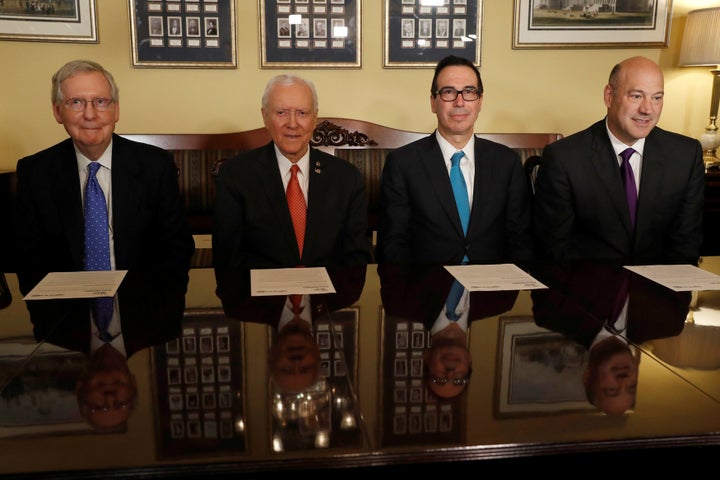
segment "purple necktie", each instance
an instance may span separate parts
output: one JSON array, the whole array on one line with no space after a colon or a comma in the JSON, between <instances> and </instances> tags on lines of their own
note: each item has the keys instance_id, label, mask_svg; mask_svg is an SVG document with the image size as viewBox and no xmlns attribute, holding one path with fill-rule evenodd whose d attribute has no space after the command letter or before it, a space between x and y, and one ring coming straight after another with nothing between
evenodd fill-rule
<instances>
[{"instance_id":1,"label":"purple necktie","mask_svg":"<svg viewBox=\"0 0 720 480\"><path fill-rule=\"evenodd\" d=\"M620 170L623 181L630 214L631 225L635 225L637 205L637 190L634 175L629 161L635 150L631 148L626 148L620 155L622 159L622 162Z\"/></svg>"}]
</instances>

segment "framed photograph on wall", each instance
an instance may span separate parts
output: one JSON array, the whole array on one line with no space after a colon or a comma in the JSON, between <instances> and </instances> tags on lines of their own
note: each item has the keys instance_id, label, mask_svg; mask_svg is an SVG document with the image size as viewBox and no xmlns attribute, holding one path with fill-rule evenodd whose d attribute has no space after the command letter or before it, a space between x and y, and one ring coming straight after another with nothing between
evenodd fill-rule
<instances>
[{"instance_id":1,"label":"framed photograph on wall","mask_svg":"<svg viewBox=\"0 0 720 480\"><path fill-rule=\"evenodd\" d=\"M235 2L228 0L199 0L180 2L170 2L155 0L129 0L133 66L138 67L173 68L237 68L235 6Z\"/></svg>"},{"instance_id":2,"label":"framed photograph on wall","mask_svg":"<svg viewBox=\"0 0 720 480\"><path fill-rule=\"evenodd\" d=\"M292 0L260 0L260 22L261 68L361 68L361 0L314 0L310 1Z\"/></svg>"},{"instance_id":3,"label":"framed photograph on wall","mask_svg":"<svg viewBox=\"0 0 720 480\"><path fill-rule=\"evenodd\" d=\"M35 2L11 0L0 1L0 40L40 41L49 42L98 43L96 0L75 0L59 2Z\"/></svg>"},{"instance_id":4,"label":"framed photograph on wall","mask_svg":"<svg viewBox=\"0 0 720 480\"><path fill-rule=\"evenodd\" d=\"M621 2L590 2L583 0L515 0L514 15L513 48L616 48L667 47L669 43L669 29L671 21L672 0L628 0Z\"/></svg>"},{"instance_id":5,"label":"framed photograph on wall","mask_svg":"<svg viewBox=\"0 0 720 480\"><path fill-rule=\"evenodd\" d=\"M383 67L388 68L432 68L444 57L452 54L470 59L479 66L480 62L482 19L482 0L443 0L432 2L417 0L384 0L384 42Z\"/></svg>"},{"instance_id":6,"label":"framed photograph on wall","mask_svg":"<svg viewBox=\"0 0 720 480\"><path fill-rule=\"evenodd\" d=\"M494 414L496 418L549 415L565 412L598 411L587 399L582 381L583 371L587 364L589 355L586 348L561 334L537 326L531 316L511 316L500 318L496 370Z\"/></svg>"}]
</instances>

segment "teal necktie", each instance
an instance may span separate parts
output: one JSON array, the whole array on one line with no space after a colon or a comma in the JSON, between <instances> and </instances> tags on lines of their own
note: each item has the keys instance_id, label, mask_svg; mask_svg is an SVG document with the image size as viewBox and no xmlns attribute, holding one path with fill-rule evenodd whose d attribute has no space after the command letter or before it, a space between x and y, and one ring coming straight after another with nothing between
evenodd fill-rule
<instances>
[{"instance_id":1,"label":"teal necktie","mask_svg":"<svg viewBox=\"0 0 720 480\"><path fill-rule=\"evenodd\" d=\"M445 305L446 307L446 315L449 320L455 322L459 320L460 316L456 312L457 307L465 289L459 281L455 280L452 285Z\"/></svg>"},{"instance_id":2,"label":"teal necktie","mask_svg":"<svg viewBox=\"0 0 720 480\"><path fill-rule=\"evenodd\" d=\"M450 178L456 204L464 234L467 235L470 213L469 199L467 187L461 170L459 165L460 161L464 155L464 151L456 151L451 158ZM468 256L463 257L463 263L468 263Z\"/></svg>"}]
</instances>

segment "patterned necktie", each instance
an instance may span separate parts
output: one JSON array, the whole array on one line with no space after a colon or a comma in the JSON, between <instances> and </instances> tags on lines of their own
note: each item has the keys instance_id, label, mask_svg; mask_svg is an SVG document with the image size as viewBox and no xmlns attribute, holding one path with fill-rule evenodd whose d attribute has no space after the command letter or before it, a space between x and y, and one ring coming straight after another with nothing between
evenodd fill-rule
<instances>
[{"instance_id":1,"label":"patterned necktie","mask_svg":"<svg viewBox=\"0 0 720 480\"><path fill-rule=\"evenodd\" d=\"M96 175L101 166L98 162L91 162L88 166L88 176L84 198L85 224L85 270L98 271L111 270L110 260L108 224L108 213L104 193L98 182ZM93 316L102 340L106 342L112 340L107 331L112 318L113 304L112 297L101 297L93 300Z\"/></svg>"},{"instance_id":2,"label":"patterned necktie","mask_svg":"<svg viewBox=\"0 0 720 480\"><path fill-rule=\"evenodd\" d=\"M456 314L457 307L465 289L459 281L455 280L452 285L445 305L446 311L446 315L449 320L454 322L458 321L461 315Z\"/></svg>"},{"instance_id":3,"label":"patterned necktie","mask_svg":"<svg viewBox=\"0 0 720 480\"><path fill-rule=\"evenodd\" d=\"M306 205L303 193L300 187L297 175L299 168L295 163L290 169L291 175L287 188L286 195L300 255L302 257L306 224Z\"/></svg>"},{"instance_id":4,"label":"patterned necktie","mask_svg":"<svg viewBox=\"0 0 720 480\"><path fill-rule=\"evenodd\" d=\"M622 159L622 162L620 170L623 181L630 214L631 225L635 225L637 206L637 190L634 175L629 161L635 150L631 148L626 148L620 155Z\"/></svg>"}]
</instances>

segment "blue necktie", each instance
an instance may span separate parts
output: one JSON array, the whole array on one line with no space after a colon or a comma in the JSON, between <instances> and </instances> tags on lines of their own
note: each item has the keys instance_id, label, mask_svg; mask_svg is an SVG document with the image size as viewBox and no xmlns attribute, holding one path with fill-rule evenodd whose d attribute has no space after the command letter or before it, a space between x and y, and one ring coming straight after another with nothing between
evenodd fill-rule
<instances>
[{"instance_id":1,"label":"blue necktie","mask_svg":"<svg viewBox=\"0 0 720 480\"><path fill-rule=\"evenodd\" d=\"M627 200L630 214L631 225L635 225L637 205L637 190L634 175L629 161L635 150L631 148L626 148L620 155L622 159L621 170L621 176L623 180Z\"/></svg>"},{"instance_id":2,"label":"blue necktie","mask_svg":"<svg viewBox=\"0 0 720 480\"><path fill-rule=\"evenodd\" d=\"M465 289L462 284L455 279L452 285L445 305L446 309L446 315L448 319L455 322L461 317L456 313L457 307Z\"/></svg>"},{"instance_id":3,"label":"blue necktie","mask_svg":"<svg viewBox=\"0 0 720 480\"><path fill-rule=\"evenodd\" d=\"M91 162L88 166L88 176L84 198L85 220L85 270L98 271L111 270L109 247L108 214L104 193L95 175L101 166L98 162ZM106 342L112 340L107 331L112 318L113 304L112 297L101 297L93 300L93 316L102 340Z\"/></svg>"},{"instance_id":4,"label":"blue necktie","mask_svg":"<svg viewBox=\"0 0 720 480\"><path fill-rule=\"evenodd\" d=\"M464 234L467 235L470 213L469 199L467 187L461 170L459 165L460 161L464 155L464 151L456 151L451 158L450 178L455 200ZM463 263L468 263L468 257L464 256Z\"/></svg>"}]
</instances>

